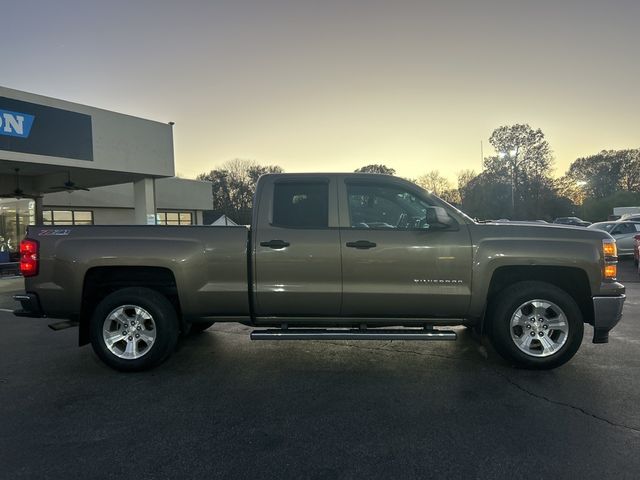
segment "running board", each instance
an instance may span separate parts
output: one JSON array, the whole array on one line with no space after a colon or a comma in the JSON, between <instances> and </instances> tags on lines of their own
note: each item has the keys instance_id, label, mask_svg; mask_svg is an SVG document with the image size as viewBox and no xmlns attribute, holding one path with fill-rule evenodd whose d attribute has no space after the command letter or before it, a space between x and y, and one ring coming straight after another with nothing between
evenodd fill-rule
<instances>
[{"instance_id":1,"label":"running board","mask_svg":"<svg viewBox=\"0 0 640 480\"><path fill-rule=\"evenodd\" d=\"M253 340L417 340L426 341L449 340L456 340L457 336L455 332L450 330L445 330L427 329L423 330L413 329L374 329L366 330L354 329L336 330L314 329L294 329L277 329L257 330L251 331L250 338Z\"/></svg>"}]
</instances>

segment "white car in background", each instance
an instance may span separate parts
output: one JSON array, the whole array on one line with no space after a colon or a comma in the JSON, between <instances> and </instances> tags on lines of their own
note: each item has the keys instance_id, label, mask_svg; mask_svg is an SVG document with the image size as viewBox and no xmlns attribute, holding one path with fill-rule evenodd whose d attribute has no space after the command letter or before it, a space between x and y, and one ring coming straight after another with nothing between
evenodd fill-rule
<instances>
[{"instance_id":1,"label":"white car in background","mask_svg":"<svg viewBox=\"0 0 640 480\"><path fill-rule=\"evenodd\" d=\"M595 223L586 228L604 230L614 237L617 243L618 255L634 255L634 236L640 233L640 220L638 221L612 221Z\"/></svg>"}]
</instances>

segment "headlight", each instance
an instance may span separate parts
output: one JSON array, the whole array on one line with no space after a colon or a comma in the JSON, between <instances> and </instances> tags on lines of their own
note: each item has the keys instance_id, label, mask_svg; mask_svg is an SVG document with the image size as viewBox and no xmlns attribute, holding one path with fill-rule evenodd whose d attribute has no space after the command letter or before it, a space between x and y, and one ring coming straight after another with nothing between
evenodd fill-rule
<instances>
[{"instance_id":1,"label":"headlight","mask_svg":"<svg viewBox=\"0 0 640 480\"><path fill-rule=\"evenodd\" d=\"M603 275L605 279L615 280L617 276L617 250L616 241L613 239L603 239L602 251L604 259Z\"/></svg>"}]
</instances>

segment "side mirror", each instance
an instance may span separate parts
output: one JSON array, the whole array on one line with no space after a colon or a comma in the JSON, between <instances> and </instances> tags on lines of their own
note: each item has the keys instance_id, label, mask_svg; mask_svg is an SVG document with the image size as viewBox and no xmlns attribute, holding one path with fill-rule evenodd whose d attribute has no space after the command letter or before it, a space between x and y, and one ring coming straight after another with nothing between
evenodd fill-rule
<instances>
[{"instance_id":1,"label":"side mirror","mask_svg":"<svg viewBox=\"0 0 640 480\"><path fill-rule=\"evenodd\" d=\"M432 227L441 228L445 228L451 226L454 222L452 218L447 214L446 210L442 207L428 207L426 211L426 223Z\"/></svg>"}]
</instances>

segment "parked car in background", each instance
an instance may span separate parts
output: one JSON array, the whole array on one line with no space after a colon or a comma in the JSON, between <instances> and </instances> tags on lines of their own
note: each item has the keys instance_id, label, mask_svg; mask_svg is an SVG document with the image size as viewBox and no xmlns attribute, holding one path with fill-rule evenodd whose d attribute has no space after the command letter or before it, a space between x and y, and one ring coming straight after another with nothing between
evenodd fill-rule
<instances>
[{"instance_id":1,"label":"parked car in background","mask_svg":"<svg viewBox=\"0 0 640 480\"><path fill-rule=\"evenodd\" d=\"M640 221L619 221L615 222L598 222L591 225L587 228L603 230L607 232L616 239L618 248L618 254L621 256L634 254L634 238L640 231Z\"/></svg>"},{"instance_id":2,"label":"parked car in background","mask_svg":"<svg viewBox=\"0 0 640 480\"><path fill-rule=\"evenodd\" d=\"M597 222L590 225L588 228L593 228L606 231L606 232L610 233L613 228L621 222L617 221L615 221Z\"/></svg>"},{"instance_id":3,"label":"parked car in background","mask_svg":"<svg viewBox=\"0 0 640 480\"><path fill-rule=\"evenodd\" d=\"M586 227L592 224L577 217L557 217L553 223L558 224L575 226Z\"/></svg>"}]
</instances>

